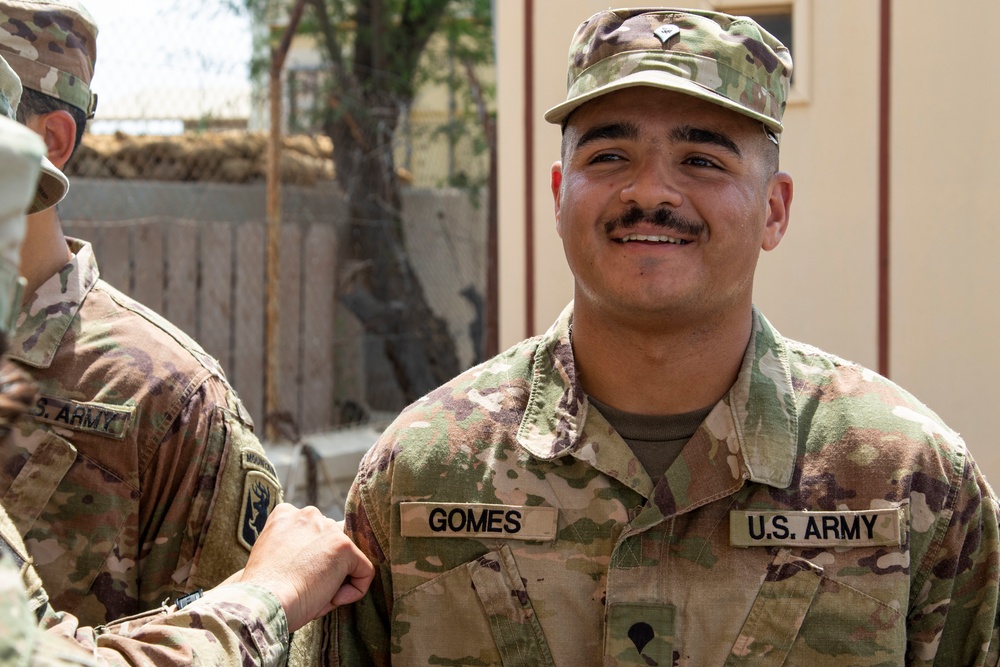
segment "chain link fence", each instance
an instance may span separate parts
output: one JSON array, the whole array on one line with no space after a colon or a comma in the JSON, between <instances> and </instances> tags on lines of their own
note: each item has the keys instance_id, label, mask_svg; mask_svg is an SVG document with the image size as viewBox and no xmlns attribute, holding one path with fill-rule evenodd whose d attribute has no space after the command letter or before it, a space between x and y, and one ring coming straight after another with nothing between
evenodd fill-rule
<instances>
[{"instance_id":1,"label":"chain link fence","mask_svg":"<svg viewBox=\"0 0 1000 667\"><path fill-rule=\"evenodd\" d=\"M348 222L346 202L338 187L333 144L317 124L326 85L321 56L304 43L290 60L284 88L284 128L279 174L283 185L281 214L278 406L270 415L265 405L266 252L267 84L252 75L252 63L261 57L254 38L268 31L223 0L134 3L123 13L117 0L87 0L100 28L94 89L100 97L97 112L67 171L73 186L60 211L68 232L92 241L105 278L166 316L219 358L259 427L269 419L285 440L391 416L406 403L377 337L365 330L336 296L345 271L337 247ZM462 368L478 362L482 354L487 210L483 188L489 161L472 139L446 130L454 127L456 109L447 89L427 90L402 122L395 149L402 190L406 251L435 314L445 320Z\"/></svg>"}]
</instances>

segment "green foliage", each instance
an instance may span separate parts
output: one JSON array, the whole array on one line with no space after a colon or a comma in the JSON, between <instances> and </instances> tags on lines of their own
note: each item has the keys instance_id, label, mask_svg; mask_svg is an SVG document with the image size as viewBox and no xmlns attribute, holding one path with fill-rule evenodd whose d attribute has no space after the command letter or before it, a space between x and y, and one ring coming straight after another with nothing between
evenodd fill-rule
<instances>
[{"instance_id":1,"label":"green foliage","mask_svg":"<svg viewBox=\"0 0 1000 667\"><path fill-rule=\"evenodd\" d=\"M440 31L448 48L444 62L451 62L451 67L425 66L419 73L423 78L420 83L446 85L455 103L454 112L450 120L436 128L436 134L445 138L453 149L460 145L478 159L484 159L491 147L487 127L495 122L495 84L484 83L479 75L480 71L494 62L491 4L488 0L467 0L457 4L455 13L442 22ZM486 183L486 171L482 169L482 175L475 176L463 169L455 169L449 174L448 185L469 190L473 203L478 204L478 195Z\"/></svg>"},{"instance_id":2,"label":"green foliage","mask_svg":"<svg viewBox=\"0 0 1000 667\"><path fill-rule=\"evenodd\" d=\"M305 118L297 118L296 126L328 128L349 117L361 126L391 117L394 129L398 118L409 113L416 96L433 85L446 87L452 103L448 121L432 129L432 135L446 141L453 152L460 147L472 161L484 159L490 147L487 126L495 121L495 86L481 82L478 73L493 64L494 53L491 0L309 0L297 33L314 37L324 51L323 89ZM284 21L294 0L223 0L235 11L250 13L258 27L250 75L265 81L271 47L281 39ZM476 191L484 185L485 176L471 177L464 169L451 169L447 184Z\"/></svg>"}]
</instances>

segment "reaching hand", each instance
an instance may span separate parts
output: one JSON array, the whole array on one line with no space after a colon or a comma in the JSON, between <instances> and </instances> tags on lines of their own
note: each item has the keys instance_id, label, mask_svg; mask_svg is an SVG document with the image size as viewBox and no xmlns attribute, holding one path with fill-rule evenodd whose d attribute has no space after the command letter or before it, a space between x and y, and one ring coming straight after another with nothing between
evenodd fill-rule
<instances>
[{"instance_id":1,"label":"reaching hand","mask_svg":"<svg viewBox=\"0 0 1000 667\"><path fill-rule=\"evenodd\" d=\"M258 585L271 591L278 599L286 613L289 632L293 632L312 620L325 614L338 606L355 602L363 597L374 577L374 569L370 561L344 534L342 524L322 515L315 507L297 508L284 502L274 508L251 551L247 564L243 570L229 579Z\"/></svg>"}]
</instances>

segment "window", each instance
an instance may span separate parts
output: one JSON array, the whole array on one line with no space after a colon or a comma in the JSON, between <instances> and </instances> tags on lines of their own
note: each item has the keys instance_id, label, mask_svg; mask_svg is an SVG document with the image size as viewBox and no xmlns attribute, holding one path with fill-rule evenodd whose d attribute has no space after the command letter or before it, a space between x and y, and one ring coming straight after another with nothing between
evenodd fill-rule
<instances>
[{"instance_id":1,"label":"window","mask_svg":"<svg viewBox=\"0 0 1000 667\"><path fill-rule=\"evenodd\" d=\"M788 104L807 103L809 99L811 16L811 0L711 0L712 8L717 11L751 17L765 29L788 47L792 55L794 66Z\"/></svg>"}]
</instances>

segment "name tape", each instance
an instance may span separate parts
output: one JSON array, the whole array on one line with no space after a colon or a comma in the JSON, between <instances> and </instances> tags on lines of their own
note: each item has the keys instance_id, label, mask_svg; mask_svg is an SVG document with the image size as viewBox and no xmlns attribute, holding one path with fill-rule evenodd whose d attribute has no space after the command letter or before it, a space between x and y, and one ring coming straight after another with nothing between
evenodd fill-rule
<instances>
[{"instance_id":1,"label":"name tape","mask_svg":"<svg viewBox=\"0 0 1000 667\"><path fill-rule=\"evenodd\" d=\"M112 406L97 403L79 402L44 394L39 396L31 413L36 420L71 429L116 439L124 439L135 408L130 407Z\"/></svg>"},{"instance_id":2,"label":"name tape","mask_svg":"<svg viewBox=\"0 0 1000 667\"><path fill-rule=\"evenodd\" d=\"M408 537L478 537L494 539L505 539L550 541L556 539L557 529L558 509L553 507L525 506L514 506L494 504L403 502L400 506L401 535Z\"/></svg>"},{"instance_id":3,"label":"name tape","mask_svg":"<svg viewBox=\"0 0 1000 667\"><path fill-rule=\"evenodd\" d=\"M730 511L730 544L739 547L770 546L839 547L899 546L903 544L905 515L902 508L886 508L881 509L853 511Z\"/></svg>"}]
</instances>

